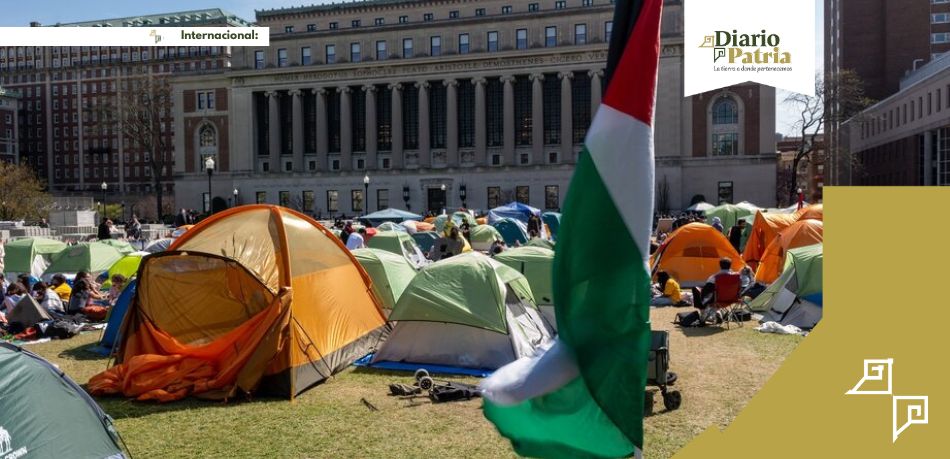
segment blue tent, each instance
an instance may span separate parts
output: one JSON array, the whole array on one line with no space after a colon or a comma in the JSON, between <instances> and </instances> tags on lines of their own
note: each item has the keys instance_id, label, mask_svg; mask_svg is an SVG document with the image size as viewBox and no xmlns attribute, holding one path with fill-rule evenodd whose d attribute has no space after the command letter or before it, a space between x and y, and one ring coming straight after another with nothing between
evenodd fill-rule
<instances>
[{"instance_id":1,"label":"blue tent","mask_svg":"<svg viewBox=\"0 0 950 459\"><path fill-rule=\"evenodd\" d=\"M488 223L494 223L502 219L507 218L513 219L521 222L527 224L528 220L531 215L541 216L540 210L524 204L516 202L512 202L512 203L492 209L488 212Z\"/></svg>"},{"instance_id":2,"label":"blue tent","mask_svg":"<svg viewBox=\"0 0 950 459\"><path fill-rule=\"evenodd\" d=\"M550 230L552 240L557 240L557 236L560 224L561 214L556 212L544 212L541 217L544 224L547 225Z\"/></svg>"},{"instance_id":3,"label":"blue tent","mask_svg":"<svg viewBox=\"0 0 950 459\"><path fill-rule=\"evenodd\" d=\"M527 243L528 239L526 227L522 222L509 218L504 218L493 223L492 226L496 228L502 236L508 246L514 246L516 243L520 245Z\"/></svg>"},{"instance_id":4,"label":"blue tent","mask_svg":"<svg viewBox=\"0 0 950 459\"><path fill-rule=\"evenodd\" d=\"M435 242L439 237L437 233L429 231L431 232L419 232L411 235L411 236L423 252L424 253L428 253L431 249Z\"/></svg>"},{"instance_id":5,"label":"blue tent","mask_svg":"<svg viewBox=\"0 0 950 459\"><path fill-rule=\"evenodd\" d=\"M114 344L118 342L120 329L129 306L135 295L137 284L137 279L132 279L120 294L116 301L115 305L111 308L106 328L100 341L98 346L90 350L101 355L111 355Z\"/></svg>"},{"instance_id":6,"label":"blue tent","mask_svg":"<svg viewBox=\"0 0 950 459\"><path fill-rule=\"evenodd\" d=\"M369 224L375 227L385 222L391 222L398 223L407 220L421 221L424 218L420 215L397 209L390 208L369 214L359 218L360 222L364 224Z\"/></svg>"}]
</instances>

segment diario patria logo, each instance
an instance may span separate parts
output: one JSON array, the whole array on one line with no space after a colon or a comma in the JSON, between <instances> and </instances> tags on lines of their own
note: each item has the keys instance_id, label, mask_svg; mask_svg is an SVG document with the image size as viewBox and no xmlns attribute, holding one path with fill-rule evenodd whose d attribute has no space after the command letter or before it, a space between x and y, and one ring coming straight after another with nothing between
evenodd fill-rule
<instances>
[{"instance_id":1,"label":"diario patria logo","mask_svg":"<svg viewBox=\"0 0 950 459\"><path fill-rule=\"evenodd\" d=\"M715 71L729 71L734 70L736 65L742 65L744 70L747 65L758 71L768 70L787 71L791 70L792 58L791 52L781 50L781 37L775 33L769 33L764 29L755 34L740 33L736 30L728 31L717 30L713 34L705 36L703 42L699 47L713 49L712 62L716 64Z\"/></svg>"},{"instance_id":2,"label":"diario patria logo","mask_svg":"<svg viewBox=\"0 0 950 459\"><path fill-rule=\"evenodd\" d=\"M16 459L25 456L28 452L27 447L21 447L14 450L13 445L13 439L9 432L2 426L0 426L0 459Z\"/></svg>"}]
</instances>

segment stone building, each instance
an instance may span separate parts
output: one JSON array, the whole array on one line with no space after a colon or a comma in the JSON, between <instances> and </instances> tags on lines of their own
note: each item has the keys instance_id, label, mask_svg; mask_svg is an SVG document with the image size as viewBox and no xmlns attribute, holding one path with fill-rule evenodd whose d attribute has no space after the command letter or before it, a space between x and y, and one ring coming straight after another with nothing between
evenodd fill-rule
<instances>
[{"instance_id":1,"label":"stone building","mask_svg":"<svg viewBox=\"0 0 950 459\"><path fill-rule=\"evenodd\" d=\"M446 0L414 1L374 0L258 11L256 24L271 28L270 47L232 49L232 67L225 72L175 77L175 182L177 206L194 208L263 202L287 205L317 215L355 215L387 207L436 212L464 205L481 210L515 200L546 209L560 209L587 128L602 98L607 47L612 30L612 0L554 0L515 2L508 0ZM775 90L750 83L683 99L683 59L682 0L665 1L656 121L657 181L664 184L667 208L685 208L696 194L710 200L751 201L768 206L775 202ZM210 181L204 165L208 156L216 160Z\"/></svg>"},{"instance_id":2,"label":"stone building","mask_svg":"<svg viewBox=\"0 0 950 459\"><path fill-rule=\"evenodd\" d=\"M17 112L19 96L17 92L8 90L0 86L0 161L15 163L19 163L18 152L18 121Z\"/></svg>"}]
</instances>

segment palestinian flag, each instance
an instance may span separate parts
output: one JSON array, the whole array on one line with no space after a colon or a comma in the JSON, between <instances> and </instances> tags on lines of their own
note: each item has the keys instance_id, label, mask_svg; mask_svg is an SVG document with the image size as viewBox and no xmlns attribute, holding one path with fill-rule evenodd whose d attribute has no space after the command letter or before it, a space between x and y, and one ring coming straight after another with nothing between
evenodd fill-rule
<instances>
[{"instance_id":1,"label":"palestinian flag","mask_svg":"<svg viewBox=\"0 0 950 459\"><path fill-rule=\"evenodd\" d=\"M618 0L608 61L606 94L589 130L584 151L580 155L565 203L554 265L554 295L559 335L553 346L540 356L522 359L504 367L481 383L485 395L484 412L521 455L539 457L617 457L641 454L643 443L643 406L650 338L649 308L650 276L647 264L654 198L654 170L653 121L660 40L661 0ZM608 237L591 237L591 232L609 231Z\"/></svg>"}]
</instances>

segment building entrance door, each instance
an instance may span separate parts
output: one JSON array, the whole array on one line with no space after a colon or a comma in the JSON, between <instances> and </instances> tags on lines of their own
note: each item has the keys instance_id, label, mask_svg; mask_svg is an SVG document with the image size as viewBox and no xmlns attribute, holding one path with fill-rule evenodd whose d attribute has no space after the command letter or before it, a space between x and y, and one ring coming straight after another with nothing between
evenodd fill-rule
<instances>
[{"instance_id":1,"label":"building entrance door","mask_svg":"<svg viewBox=\"0 0 950 459\"><path fill-rule=\"evenodd\" d=\"M427 191L427 201L428 205L427 210L437 215L441 214L446 205L446 190L442 190L441 188L429 188Z\"/></svg>"}]
</instances>

